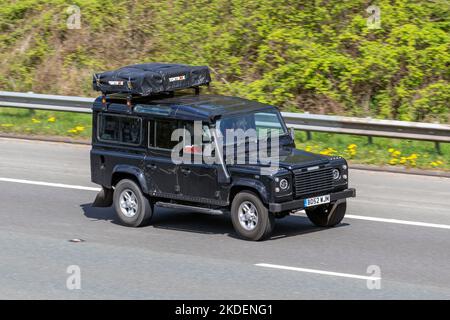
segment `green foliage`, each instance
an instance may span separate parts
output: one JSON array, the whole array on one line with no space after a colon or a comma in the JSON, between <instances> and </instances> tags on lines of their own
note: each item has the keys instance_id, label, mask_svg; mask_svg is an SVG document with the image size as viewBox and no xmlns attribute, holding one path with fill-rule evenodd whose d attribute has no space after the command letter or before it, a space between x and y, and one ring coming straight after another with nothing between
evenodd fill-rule
<instances>
[{"instance_id":1,"label":"green foliage","mask_svg":"<svg viewBox=\"0 0 450 320\"><path fill-rule=\"evenodd\" d=\"M449 122L450 72L450 6L447 0L380 0L373 2L366 0L338 1L314 0L309 1L287 0L144 0L117 1L107 0L23 0L19 1L3 0L0 6L0 90L47 92L61 94L96 95L91 89L91 76L93 72L140 62L162 61L209 65L213 71L214 81L212 91L225 94L238 95L277 105L289 111L304 111L418 121ZM69 30L66 26L68 5L77 4L81 10L81 30ZM367 28L367 7L373 3L381 8L381 29Z\"/></svg>"}]
</instances>

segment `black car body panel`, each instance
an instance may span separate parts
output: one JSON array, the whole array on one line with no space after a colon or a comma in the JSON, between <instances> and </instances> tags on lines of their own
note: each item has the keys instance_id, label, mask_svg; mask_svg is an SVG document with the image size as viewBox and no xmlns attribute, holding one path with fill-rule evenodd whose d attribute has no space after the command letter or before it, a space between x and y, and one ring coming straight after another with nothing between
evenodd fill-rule
<instances>
[{"instance_id":1,"label":"black car body panel","mask_svg":"<svg viewBox=\"0 0 450 320\"><path fill-rule=\"evenodd\" d=\"M249 190L257 194L272 212L290 211L303 208L303 199L329 193L334 200L354 196L354 189L348 189L347 164L343 158L320 155L296 149L294 141L290 135L286 133L280 136L279 169L268 175L261 175L261 164L242 165L232 164L176 164L171 161L169 149L155 146L154 121L201 121L207 125L214 125L219 119L264 110L278 111L272 106L239 98L214 95L188 95L162 94L148 98L133 98L132 109L127 105L126 95L115 94L107 97L105 102L100 96L93 104L93 128L91 158L91 177L93 182L103 186L103 196L99 196L98 203L107 205L110 200L109 190L121 179L125 177L136 181L144 193L157 201L177 202L209 207L228 207L236 193L242 190ZM288 190L278 190L277 182L281 179L286 179L289 185ZM332 172L337 168L340 173L340 179L333 179ZM122 130L119 135L115 135L114 129ZM283 131L287 131L283 121Z\"/></svg>"}]
</instances>

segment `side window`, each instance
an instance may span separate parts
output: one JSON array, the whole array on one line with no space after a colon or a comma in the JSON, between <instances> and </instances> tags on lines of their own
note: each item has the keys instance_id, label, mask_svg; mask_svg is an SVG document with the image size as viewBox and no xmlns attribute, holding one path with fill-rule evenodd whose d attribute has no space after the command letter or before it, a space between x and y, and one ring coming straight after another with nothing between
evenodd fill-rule
<instances>
[{"instance_id":1,"label":"side window","mask_svg":"<svg viewBox=\"0 0 450 320\"><path fill-rule=\"evenodd\" d=\"M179 123L179 128L183 128L184 130L185 135L183 137L184 146L189 146L195 143L194 138L194 123L192 122L188 122L184 121ZM190 140L188 139L190 136Z\"/></svg>"},{"instance_id":2,"label":"side window","mask_svg":"<svg viewBox=\"0 0 450 320\"><path fill-rule=\"evenodd\" d=\"M154 147L165 149L171 149L179 142L175 141L171 141L172 132L178 127L176 120L157 120L153 122L155 127L154 131L155 135L154 136Z\"/></svg>"},{"instance_id":3,"label":"side window","mask_svg":"<svg viewBox=\"0 0 450 320\"><path fill-rule=\"evenodd\" d=\"M141 142L141 118L123 116L113 115L103 115L99 115L99 121L98 136L99 140L128 144L139 145Z\"/></svg>"},{"instance_id":4,"label":"side window","mask_svg":"<svg viewBox=\"0 0 450 320\"><path fill-rule=\"evenodd\" d=\"M149 130L148 135L148 147L154 147L164 149L171 149L177 145L179 141L171 141L173 131L179 128L183 128L187 131L183 131L190 134L191 140L188 139L189 135L184 135L182 139L185 145L192 145L194 138L194 133L193 122L180 121L174 120L150 120L148 126Z\"/></svg>"},{"instance_id":5,"label":"side window","mask_svg":"<svg viewBox=\"0 0 450 320\"><path fill-rule=\"evenodd\" d=\"M156 121L152 120L148 122L148 147L155 147L155 122Z\"/></svg>"},{"instance_id":6,"label":"side window","mask_svg":"<svg viewBox=\"0 0 450 320\"><path fill-rule=\"evenodd\" d=\"M202 127L202 141L205 143L211 143L212 141L212 136L210 128L207 124L203 124Z\"/></svg>"},{"instance_id":7,"label":"side window","mask_svg":"<svg viewBox=\"0 0 450 320\"><path fill-rule=\"evenodd\" d=\"M140 144L141 124L141 120L136 118L127 118L123 117L120 122L121 141L125 143L134 144Z\"/></svg>"}]
</instances>

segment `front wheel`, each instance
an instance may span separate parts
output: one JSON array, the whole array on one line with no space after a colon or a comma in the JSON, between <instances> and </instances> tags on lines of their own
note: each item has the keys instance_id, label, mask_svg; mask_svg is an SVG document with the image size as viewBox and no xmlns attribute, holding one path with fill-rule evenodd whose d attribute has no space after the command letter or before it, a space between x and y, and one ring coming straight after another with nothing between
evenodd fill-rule
<instances>
[{"instance_id":1,"label":"front wheel","mask_svg":"<svg viewBox=\"0 0 450 320\"><path fill-rule=\"evenodd\" d=\"M115 210L120 220L124 225L132 227L139 227L148 224L153 214L152 206L149 200L142 192L138 184L133 181L128 179L124 179L119 182L114 190L113 201Z\"/></svg>"},{"instance_id":2,"label":"front wheel","mask_svg":"<svg viewBox=\"0 0 450 320\"><path fill-rule=\"evenodd\" d=\"M340 223L343 219L345 215L346 211L346 202L345 200L333 203L326 205L322 205L304 210L311 222L317 226L322 227L332 227Z\"/></svg>"},{"instance_id":3,"label":"front wheel","mask_svg":"<svg viewBox=\"0 0 450 320\"><path fill-rule=\"evenodd\" d=\"M239 235L244 239L257 241L268 237L272 233L275 223L274 216L269 212L267 207L262 202L258 196L254 193L249 191L242 191L234 197L231 207L231 217L234 228Z\"/></svg>"}]
</instances>

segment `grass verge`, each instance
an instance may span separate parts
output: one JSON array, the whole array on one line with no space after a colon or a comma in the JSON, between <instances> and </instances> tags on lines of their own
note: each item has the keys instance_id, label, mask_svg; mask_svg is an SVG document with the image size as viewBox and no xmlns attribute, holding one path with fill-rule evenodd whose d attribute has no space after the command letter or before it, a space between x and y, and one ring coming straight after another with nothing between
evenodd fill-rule
<instances>
[{"instance_id":1,"label":"grass verge","mask_svg":"<svg viewBox=\"0 0 450 320\"><path fill-rule=\"evenodd\" d=\"M437 169L450 171L450 143L441 143L441 154L438 153L433 142L418 141L382 138L373 138L373 142L369 145L367 137L340 134L312 133L312 139L308 140L305 132L296 131L296 147L309 151L329 155L339 155L354 163L377 165L399 166L423 169ZM91 121L91 115L87 114L20 109L14 108L0 108L0 132L33 135L60 136L88 140L91 135L92 126Z\"/></svg>"},{"instance_id":2,"label":"grass verge","mask_svg":"<svg viewBox=\"0 0 450 320\"><path fill-rule=\"evenodd\" d=\"M450 170L450 144L446 143L440 143L441 155L437 152L434 142L407 140L401 139L378 138L373 137L370 144L367 137L341 134L317 133L312 133L312 139L308 141L306 132L296 132L296 147L308 151L328 155L339 155L354 163L377 165L402 166L409 168Z\"/></svg>"},{"instance_id":3,"label":"grass verge","mask_svg":"<svg viewBox=\"0 0 450 320\"><path fill-rule=\"evenodd\" d=\"M0 108L0 132L21 134L36 135L61 136L79 139L89 139L91 135L92 126L91 122L93 117L89 114L85 114L64 112L59 112L36 110L12 108Z\"/></svg>"}]
</instances>

